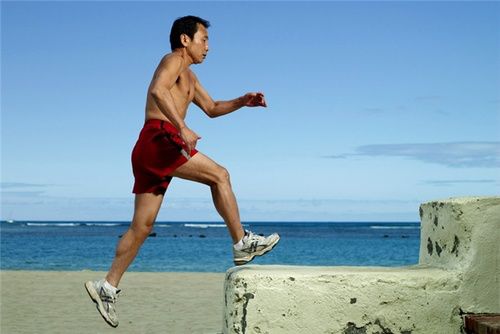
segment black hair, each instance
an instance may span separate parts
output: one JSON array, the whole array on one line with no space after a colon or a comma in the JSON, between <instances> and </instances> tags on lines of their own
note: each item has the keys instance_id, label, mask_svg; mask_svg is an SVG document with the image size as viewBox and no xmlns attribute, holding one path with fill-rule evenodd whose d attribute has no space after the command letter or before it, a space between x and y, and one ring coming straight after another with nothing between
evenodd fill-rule
<instances>
[{"instance_id":1,"label":"black hair","mask_svg":"<svg viewBox=\"0 0 500 334\"><path fill-rule=\"evenodd\" d=\"M198 29L198 24L202 25L207 29L210 25L209 21L203 19L195 16L185 16L176 19L173 24L171 29L170 36L170 42L172 51L183 46L180 40L180 35L185 34L191 38L193 38Z\"/></svg>"}]
</instances>

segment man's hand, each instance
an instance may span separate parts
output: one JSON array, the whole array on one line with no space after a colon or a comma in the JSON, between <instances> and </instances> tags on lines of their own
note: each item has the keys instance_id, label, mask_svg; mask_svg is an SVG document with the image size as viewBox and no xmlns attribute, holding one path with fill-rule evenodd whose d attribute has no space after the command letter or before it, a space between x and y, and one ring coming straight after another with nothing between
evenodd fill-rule
<instances>
[{"instance_id":1,"label":"man's hand","mask_svg":"<svg viewBox=\"0 0 500 334\"><path fill-rule=\"evenodd\" d=\"M191 153L192 149L196 147L197 141L202 138L193 131L191 130L187 127L184 127L180 129L180 135L182 139L184 142L185 148L188 155Z\"/></svg>"},{"instance_id":2,"label":"man's hand","mask_svg":"<svg viewBox=\"0 0 500 334\"><path fill-rule=\"evenodd\" d=\"M248 93L243 96L243 98L244 106L251 107L256 107L258 106L267 107L266 100L265 102L264 94L260 92L256 92L258 93Z\"/></svg>"}]
</instances>

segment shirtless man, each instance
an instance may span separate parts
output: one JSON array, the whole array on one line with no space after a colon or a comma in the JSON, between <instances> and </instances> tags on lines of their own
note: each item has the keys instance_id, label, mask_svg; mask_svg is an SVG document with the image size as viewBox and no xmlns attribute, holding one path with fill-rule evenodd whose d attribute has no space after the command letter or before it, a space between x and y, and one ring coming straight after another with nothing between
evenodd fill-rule
<instances>
[{"instance_id":1,"label":"shirtless man","mask_svg":"<svg viewBox=\"0 0 500 334\"><path fill-rule=\"evenodd\" d=\"M164 56L154 74L147 95L145 123L132 154L132 161L134 176L135 209L131 226L118 243L114 260L106 277L99 281L89 281L84 284L90 297L96 304L98 310L106 322L114 328L119 325L115 304L119 292L117 288L121 278L137 254L139 249L152 230L166 190L172 178L177 177L206 184L210 187L215 207L228 227L233 243L233 259L236 266L250 262L256 256L263 255L271 250L279 242L279 236L275 234L265 237L243 230L240 220L238 208L227 170L196 150L197 141L201 138L187 126L184 120L190 103L193 102L211 118L227 114L244 107L267 107L263 93L248 93L230 101L213 101L191 70L189 65L202 63L208 54L208 32L209 22L194 16L186 16L176 20L171 29L170 40L172 52Z\"/></svg>"}]
</instances>

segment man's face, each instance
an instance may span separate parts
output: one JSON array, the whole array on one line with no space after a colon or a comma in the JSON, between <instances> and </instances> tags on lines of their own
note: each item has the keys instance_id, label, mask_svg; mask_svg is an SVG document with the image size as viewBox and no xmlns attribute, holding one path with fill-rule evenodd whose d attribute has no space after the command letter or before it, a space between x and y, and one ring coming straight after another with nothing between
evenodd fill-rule
<instances>
[{"instance_id":1,"label":"man's face","mask_svg":"<svg viewBox=\"0 0 500 334\"><path fill-rule=\"evenodd\" d=\"M198 23L198 29L193 38L187 47L189 53L193 60L193 63L198 64L203 62L207 55L209 49L208 42L208 32L206 28L202 25Z\"/></svg>"}]
</instances>

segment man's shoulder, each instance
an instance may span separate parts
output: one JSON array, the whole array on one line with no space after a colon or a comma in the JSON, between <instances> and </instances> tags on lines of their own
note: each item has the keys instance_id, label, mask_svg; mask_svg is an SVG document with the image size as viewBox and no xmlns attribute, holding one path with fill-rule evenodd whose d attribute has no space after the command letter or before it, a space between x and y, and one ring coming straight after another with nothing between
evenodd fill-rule
<instances>
[{"instance_id":1,"label":"man's shoulder","mask_svg":"<svg viewBox=\"0 0 500 334\"><path fill-rule=\"evenodd\" d=\"M173 52L172 52L165 54L162 59L181 59L182 61L182 56L177 53Z\"/></svg>"},{"instance_id":2,"label":"man's shoulder","mask_svg":"<svg viewBox=\"0 0 500 334\"><path fill-rule=\"evenodd\" d=\"M175 53L169 53L165 55L161 59L160 63L160 67L168 67L172 66L181 68L183 64L183 60L182 56Z\"/></svg>"}]
</instances>

